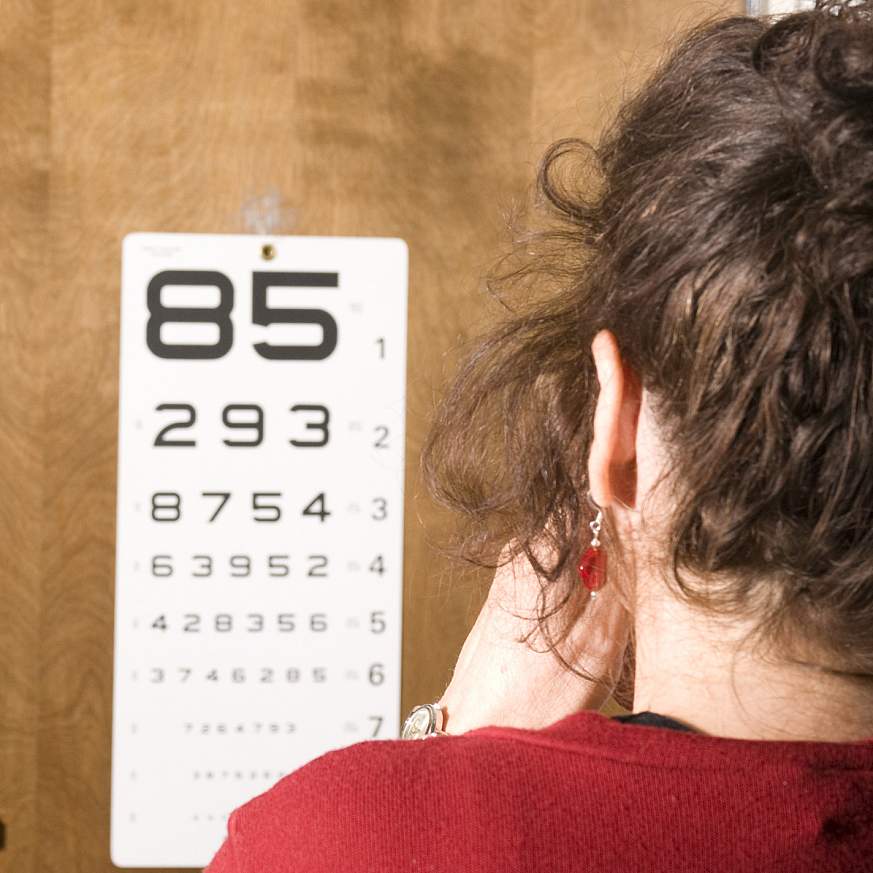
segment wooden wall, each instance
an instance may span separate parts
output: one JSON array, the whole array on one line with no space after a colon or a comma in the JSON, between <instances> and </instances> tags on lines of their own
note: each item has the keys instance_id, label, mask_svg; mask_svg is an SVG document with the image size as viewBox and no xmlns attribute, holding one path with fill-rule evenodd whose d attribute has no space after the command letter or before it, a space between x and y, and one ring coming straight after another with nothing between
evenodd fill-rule
<instances>
[{"instance_id":1,"label":"wooden wall","mask_svg":"<svg viewBox=\"0 0 873 873\"><path fill-rule=\"evenodd\" d=\"M454 350L484 316L479 279L505 240L501 216L529 187L538 155L558 135L594 136L613 102L659 55L669 34L706 15L742 12L740 0L464 0L250 0L235 3L180 0L6 0L0 29L0 483L0 816L7 830L0 869L12 873L98 873L109 870L109 818L119 273L122 236L131 231L256 232L403 237L410 249L406 560L403 709L440 695L488 580L452 585L452 570L432 551L426 537L439 537L442 527L417 478L417 460L435 395L454 360Z\"/></svg>"}]
</instances>

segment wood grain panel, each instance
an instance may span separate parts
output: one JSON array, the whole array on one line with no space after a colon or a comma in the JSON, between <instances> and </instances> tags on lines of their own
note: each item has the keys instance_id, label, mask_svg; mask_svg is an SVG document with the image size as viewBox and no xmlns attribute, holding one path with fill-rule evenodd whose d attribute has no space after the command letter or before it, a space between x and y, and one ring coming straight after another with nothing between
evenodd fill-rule
<instances>
[{"instance_id":1,"label":"wood grain panel","mask_svg":"<svg viewBox=\"0 0 873 873\"><path fill-rule=\"evenodd\" d=\"M42 463L44 413L43 375L53 340L42 330L52 297L47 292L45 263L52 244L46 232L49 202L49 124L50 54L49 6L48 2L5 2L0 33L0 81L4 90L0 108L0 241L0 480L0 762L0 851L0 870L29 871L34 868L36 845L39 698L42 629L40 611L43 501L45 493Z\"/></svg>"},{"instance_id":2,"label":"wood grain panel","mask_svg":"<svg viewBox=\"0 0 873 873\"><path fill-rule=\"evenodd\" d=\"M6 192L0 210L5 246L3 265L0 465L9 497L1 510L5 610L0 619L0 815L9 825L9 849L0 852L0 867L20 873L108 872L118 328L121 239L130 231L255 232L404 237L410 245L410 275L403 709L440 695L488 580L447 564L431 546L448 524L427 499L418 476L418 457L436 394L454 365L460 344L490 316L479 278L506 242L501 218L529 187L540 151L559 134L594 135L622 84L653 60L673 27L705 14L741 11L738 0L705 3L682 0L466 0L307 0L192 3L185 0L67 0L54 4L49 30L45 8L23 3L6 4L0 63L28 69L27 79L5 68L3 112L17 124L0 126ZM27 298L20 290L45 272L45 292Z\"/></svg>"}]
</instances>

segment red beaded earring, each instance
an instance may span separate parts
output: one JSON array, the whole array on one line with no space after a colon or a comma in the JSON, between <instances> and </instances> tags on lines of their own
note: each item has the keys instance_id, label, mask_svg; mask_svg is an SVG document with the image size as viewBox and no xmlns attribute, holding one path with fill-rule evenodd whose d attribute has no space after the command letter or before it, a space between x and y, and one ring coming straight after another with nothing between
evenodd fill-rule
<instances>
[{"instance_id":1,"label":"red beaded earring","mask_svg":"<svg viewBox=\"0 0 873 873\"><path fill-rule=\"evenodd\" d=\"M602 521L602 511L598 508L597 516L589 525L593 535L591 543L580 560L578 567L578 572L582 583L589 591L592 598L597 596L597 591L603 586L606 568L606 554L600 547L599 533Z\"/></svg>"}]
</instances>

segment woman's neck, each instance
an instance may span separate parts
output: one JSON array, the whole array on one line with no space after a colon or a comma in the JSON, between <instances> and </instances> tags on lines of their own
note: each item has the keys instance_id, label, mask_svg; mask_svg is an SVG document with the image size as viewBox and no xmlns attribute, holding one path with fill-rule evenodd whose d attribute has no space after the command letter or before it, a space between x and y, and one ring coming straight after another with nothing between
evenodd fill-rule
<instances>
[{"instance_id":1,"label":"woman's neck","mask_svg":"<svg viewBox=\"0 0 873 873\"><path fill-rule=\"evenodd\" d=\"M664 592L637 607L636 626L634 712L648 710L677 719L700 733L744 739L833 741L840 742L873 738L873 680L864 681L827 673L812 667L782 663L753 654L739 645L747 628L739 624L715 623Z\"/></svg>"}]
</instances>

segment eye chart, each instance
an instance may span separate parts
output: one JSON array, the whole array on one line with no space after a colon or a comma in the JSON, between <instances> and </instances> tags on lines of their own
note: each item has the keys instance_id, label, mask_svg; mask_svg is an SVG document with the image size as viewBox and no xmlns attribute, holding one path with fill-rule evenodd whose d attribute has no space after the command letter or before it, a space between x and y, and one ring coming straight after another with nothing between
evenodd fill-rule
<instances>
[{"instance_id":1,"label":"eye chart","mask_svg":"<svg viewBox=\"0 0 873 873\"><path fill-rule=\"evenodd\" d=\"M123 243L120 373L111 853L116 866L205 866L222 842L229 812L324 752L360 741L399 736L407 284L408 252L401 239L136 233Z\"/></svg>"}]
</instances>

